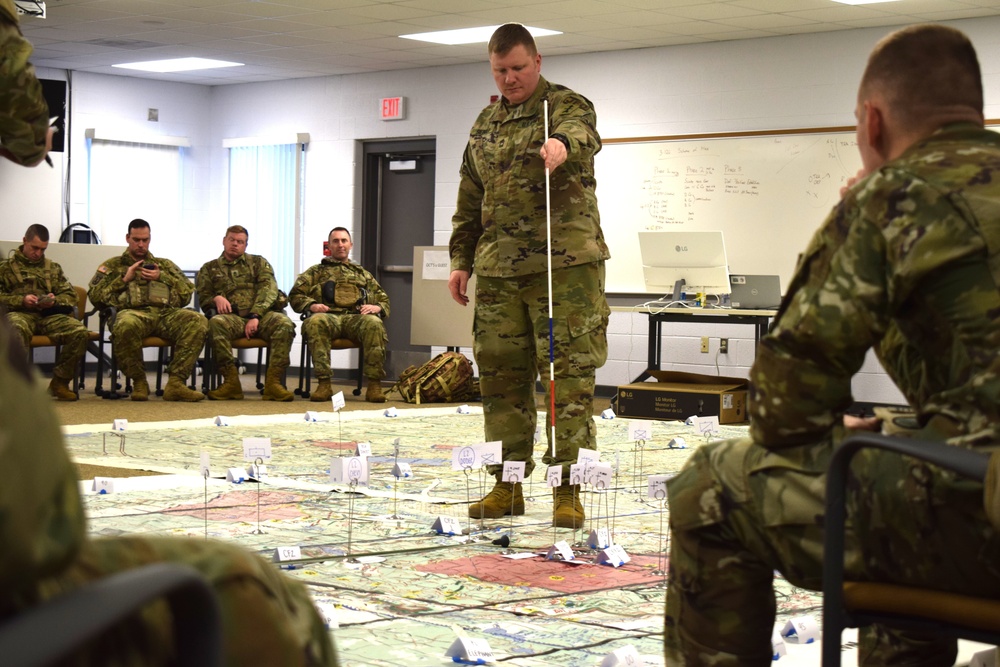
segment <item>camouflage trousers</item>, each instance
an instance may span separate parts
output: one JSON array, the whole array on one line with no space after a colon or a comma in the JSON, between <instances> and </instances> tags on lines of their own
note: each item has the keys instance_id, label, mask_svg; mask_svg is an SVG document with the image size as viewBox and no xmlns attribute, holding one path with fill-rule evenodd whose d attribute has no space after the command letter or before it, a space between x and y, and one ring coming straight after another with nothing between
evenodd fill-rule
<instances>
[{"instance_id":1,"label":"camouflage trousers","mask_svg":"<svg viewBox=\"0 0 1000 667\"><path fill-rule=\"evenodd\" d=\"M771 665L770 639L775 621L773 571L778 570L795 586L816 591L822 588L823 521L827 462L833 445L827 443L771 452L745 439L722 441L696 449L682 471L668 483L671 532L670 569L665 621L665 650L668 665ZM845 568L850 579L885 581L995 597L1000 593L1000 538L987 521L982 506L982 485L953 480L952 476L892 454L870 450L859 453L852 467L854 478L849 493L850 531ZM859 632L859 665L952 666L956 653L956 643L935 636L874 626Z\"/></svg>"},{"instance_id":2,"label":"camouflage trousers","mask_svg":"<svg viewBox=\"0 0 1000 667\"><path fill-rule=\"evenodd\" d=\"M545 390L547 407L551 405L549 378L550 347L547 274L535 274L512 278L477 278L474 323L474 354L479 370L487 441L502 441L503 460L526 462L525 477L534 469L533 453L537 411L535 400L535 381L540 374ZM596 369L603 365L607 357L607 328L610 312L604 293L604 264L600 262L558 269L552 272L553 298L552 329L554 344L556 446L554 456L550 441L542 461L547 465L563 465L563 480L569 482L569 465L576 463L580 447L596 449L596 426L593 420L593 399ZM488 473L499 477L503 466L487 466ZM552 414L547 417L546 439L551 440Z\"/></svg>"},{"instance_id":3,"label":"camouflage trousers","mask_svg":"<svg viewBox=\"0 0 1000 667\"><path fill-rule=\"evenodd\" d=\"M290 349L295 336L295 325L284 312L268 311L261 316L255 338L260 338L268 343L269 350L268 365L283 369L289 365ZM235 364L232 348L232 341L245 337L246 319L235 314L217 314L208 320L208 335L213 357L220 372Z\"/></svg>"},{"instance_id":4,"label":"camouflage trousers","mask_svg":"<svg viewBox=\"0 0 1000 667\"><path fill-rule=\"evenodd\" d=\"M339 662L329 633L302 583L280 573L276 566L236 546L216 541L168 537L124 537L85 541L81 552L69 567L57 576L41 580L37 585L42 598L49 598L118 572L160 562L188 565L202 573L220 601L225 659L228 665L335 665ZM136 621L125 623L84 654L68 661L66 665L139 666L173 665L171 620L166 604L161 602L145 609Z\"/></svg>"},{"instance_id":5,"label":"camouflage trousers","mask_svg":"<svg viewBox=\"0 0 1000 667\"><path fill-rule=\"evenodd\" d=\"M302 323L302 333L311 350L314 370L317 380L330 380L332 376L330 361L331 341L337 338L344 338L360 344L363 350L364 360L364 374L367 379L380 380L385 377L384 363L386 355L387 335L382 319L377 315L314 313Z\"/></svg>"},{"instance_id":6,"label":"camouflage trousers","mask_svg":"<svg viewBox=\"0 0 1000 667\"><path fill-rule=\"evenodd\" d=\"M191 374L194 365L204 346L208 325L205 316L192 310L167 307L160 308L150 307L137 309L125 309L118 312L112 331L114 353L119 366L125 375L133 380L146 376L143 364L142 338L152 336L158 336L173 342L173 356L168 369L169 374L184 378Z\"/></svg>"},{"instance_id":7,"label":"camouflage trousers","mask_svg":"<svg viewBox=\"0 0 1000 667\"><path fill-rule=\"evenodd\" d=\"M23 312L8 312L8 319L20 336L25 349L30 349L30 340L33 334L49 336L61 348L53 370L53 375L64 380L70 380L76 376L80 362L85 354L89 338L88 330L81 321L72 316L60 314L43 317L39 313Z\"/></svg>"}]
</instances>

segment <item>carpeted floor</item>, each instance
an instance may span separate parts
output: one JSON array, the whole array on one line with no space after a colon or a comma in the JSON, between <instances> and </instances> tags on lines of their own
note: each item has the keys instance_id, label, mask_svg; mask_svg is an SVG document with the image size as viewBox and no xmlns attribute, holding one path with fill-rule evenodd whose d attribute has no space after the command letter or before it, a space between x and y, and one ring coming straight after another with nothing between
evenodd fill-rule
<instances>
[{"instance_id":1,"label":"carpeted floor","mask_svg":"<svg viewBox=\"0 0 1000 667\"><path fill-rule=\"evenodd\" d=\"M220 415L254 415L293 414L331 409L329 402L317 403L298 397L290 402L263 401L256 387L254 374L248 373L241 376L245 398L240 401L212 401L207 399L194 403L167 402L153 395L148 402L133 402L129 399L109 400L96 396L93 391L92 378L88 378L88 384L80 393L80 400L75 402L52 402L63 425L110 423L115 419L127 419L131 422L177 421L213 417ZM392 392L384 405L364 402L364 393L360 396L352 395L357 383L345 381L333 383L335 391L343 391L346 403L344 411L382 409L395 406L398 410L417 407L401 401L398 393ZM597 398L594 405L595 415L609 407L609 398ZM538 393L537 400L540 409L544 409L544 396ZM155 374L149 374L150 388L155 386ZM289 390L296 384L289 376ZM387 391L390 385L384 382L383 389Z\"/></svg>"}]
</instances>

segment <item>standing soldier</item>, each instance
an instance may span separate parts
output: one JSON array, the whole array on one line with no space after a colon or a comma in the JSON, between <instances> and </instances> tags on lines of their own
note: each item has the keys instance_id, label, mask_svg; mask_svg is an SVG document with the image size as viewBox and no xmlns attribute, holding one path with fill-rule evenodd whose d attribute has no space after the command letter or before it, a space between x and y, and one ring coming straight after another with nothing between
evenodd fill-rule
<instances>
[{"instance_id":1,"label":"standing soldier","mask_svg":"<svg viewBox=\"0 0 1000 667\"><path fill-rule=\"evenodd\" d=\"M226 382L207 394L211 400L243 400L243 392L232 350L232 341L242 335L249 339L255 336L269 342L268 367L263 393L263 401L292 401L294 396L282 384L296 327L284 312L285 300L279 291L271 265L263 257L246 253L249 233L243 226L235 225L228 228L223 241L224 251L220 257L203 265L195 282L201 309L214 308L217 314L209 319L209 339L214 359Z\"/></svg>"},{"instance_id":2,"label":"standing soldier","mask_svg":"<svg viewBox=\"0 0 1000 667\"><path fill-rule=\"evenodd\" d=\"M367 402L385 402L380 382L385 375L384 365L387 334L382 319L389 315L389 298L372 275L361 266L350 261L349 255L353 246L349 230L340 226L330 231L328 239L330 255L298 277L289 295L290 303L295 311L313 313L302 325L303 334L311 347L314 367L318 385L310 399L315 402L327 401L332 397L330 358L331 340L340 337L349 339L362 345L364 359L364 373L368 381L366 396Z\"/></svg>"},{"instance_id":3,"label":"standing soldier","mask_svg":"<svg viewBox=\"0 0 1000 667\"><path fill-rule=\"evenodd\" d=\"M49 112L40 84L28 59L32 51L31 44L20 34L16 12L12 0L0 0L0 51L3 55L0 73L0 156L25 166L34 166L42 162L50 148L53 130L48 123Z\"/></svg>"},{"instance_id":4,"label":"standing soldier","mask_svg":"<svg viewBox=\"0 0 1000 667\"><path fill-rule=\"evenodd\" d=\"M13 251L9 260L0 265L0 302L8 309L8 319L20 335L25 349L29 349L30 337L35 334L49 336L61 349L56 362L48 390L51 395L62 401L77 401L79 396L68 387L85 353L89 334L83 323L71 315L78 304L77 292L65 276L61 267L44 256L49 242L49 230L41 224L33 224L26 230L22 246Z\"/></svg>"},{"instance_id":5,"label":"standing soldier","mask_svg":"<svg viewBox=\"0 0 1000 667\"><path fill-rule=\"evenodd\" d=\"M597 370L607 358L606 333L610 312L604 293L604 262L610 255L601 230L595 190L594 157L601 147L594 108L585 97L540 76L542 57L526 27L511 22L495 30L487 49L494 79L502 97L482 111L472 127L460 171L461 179L450 244L450 293L459 304L466 306L468 281L473 268L477 274L474 335L474 353L480 374L487 441L502 441L503 461L525 461L525 478L533 472L533 437L536 419L535 384L540 368L547 391L550 349L555 350L555 397L545 405L554 405L556 436L543 459L544 464L563 466L563 484L554 491L553 526L579 528L585 519L577 485L569 485L569 466L577 462L579 448L596 448L593 400ZM492 518L525 513L521 483L501 482L501 465L487 467L497 481L491 493L468 509L472 518ZM553 306L550 335L547 274L546 169L551 173L551 283ZM543 101L548 101L549 135L544 137Z\"/></svg>"},{"instance_id":6,"label":"standing soldier","mask_svg":"<svg viewBox=\"0 0 1000 667\"><path fill-rule=\"evenodd\" d=\"M156 334L174 342L173 355L168 371L169 379L164 391L163 400L195 402L204 399L204 394L185 386L185 378L189 376L204 344L207 327L206 317L185 307L194 292L194 286L172 261L152 256L148 249L151 237L149 223L141 219L133 219L129 224L126 239L129 248L120 256L111 258L98 267L89 287L89 299L97 306L115 306L119 310L113 327L114 353L121 369L133 382L132 401L148 401L149 389L142 358L142 338Z\"/></svg>"}]
</instances>

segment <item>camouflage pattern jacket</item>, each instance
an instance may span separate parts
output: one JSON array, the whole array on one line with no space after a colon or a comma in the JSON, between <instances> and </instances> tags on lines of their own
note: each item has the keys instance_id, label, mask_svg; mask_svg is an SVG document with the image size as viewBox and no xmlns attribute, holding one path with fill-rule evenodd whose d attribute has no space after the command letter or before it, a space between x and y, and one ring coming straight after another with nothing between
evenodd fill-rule
<instances>
[{"instance_id":1,"label":"camouflage pattern jacket","mask_svg":"<svg viewBox=\"0 0 1000 667\"><path fill-rule=\"evenodd\" d=\"M13 0L0 0L0 143L21 164L38 162L45 150L49 111L39 82L28 60L32 51L32 45L21 36Z\"/></svg>"},{"instance_id":2,"label":"camouflage pattern jacket","mask_svg":"<svg viewBox=\"0 0 1000 667\"><path fill-rule=\"evenodd\" d=\"M137 277L128 283L124 282L123 278L128 268L136 261L127 250L120 256L111 258L99 266L90 284L88 292L91 302L96 306L113 306L120 309L143 308L152 306L149 295L152 282L163 283L169 290L168 302L162 305L170 307L184 307L188 305L194 292L194 286L175 264L169 260L155 257L150 252L144 262L156 264L161 271L160 279L156 281L147 281Z\"/></svg>"},{"instance_id":3,"label":"camouflage pattern jacket","mask_svg":"<svg viewBox=\"0 0 1000 667\"><path fill-rule=\"evenodd\" d=\"M60 264L43 257L33 263L23 253L23 245L14 251L11 257L0 265L0 303L10 311L25 311L23 304L24 296L31 294L42 296L52 293L55 297L55 306L76 307L78 299L74 288L65 276Z\"/></svg>"},{"instance_id":4,"label":"camouflage pattern jacket","mask_svg":"<svg viewBox=\"0 0 1000 667\"><path fill-rule=\"evenodd\" d=\"M300 313L308 311L313 304L324 303L322 292L323 284L329 281L337 283L348 283L368 291L365 303L379 306L381 310L380 316L384 318L389 316L389 300L388 296L372 275L360 265L350 261L340 262L325 256L320 263L309 268L297 278L293 287L289 294L289 301L294 311ZM357 312L355 308L338 308L329 303L332 314L344 314Z\"/></svg>"},{"instance_id":5,"label":"camouflage pattern jacket","mask_svg":"<svg viewBox=\"0 0 1000 667\"><path fill-rule=\"evenodd\" d=\"M549 133L565 136L569 144L567 160L550 174L553 269L609 259L610 255L601 230L595 190L594 156L602 147L596 127L596 114L590 101L569 89L540 79L534 94L520 105L510 106L502 98L484 109L474 123L463 159L457 206L450 243L451 270L473 271L485 277L507 277L544 273L547 267L545 179L544 162L538 154L544 142L543 100L549 99Z\"/></svg>"},{"instance_id":6,"label":"camouflage pattern jacket","mask_svg":"<svg viewBox=\"0 0 1000 667\"><path fill-rule=\"evenodd\" d=\"M233 261L227 260L224 255L203 265L195 281L201 309L214 307L214 297L221 295L231 302L234 311L244 317L251 313L262 314L271 309L278 297L278 288L272 267L267 260L260 256L249 254L245 254Z\"/></svg>"},{"instance_id":7,"label":"camouflage pattern jacket","mask_svg":"<svg viewBox=\"0 0 1000 667\"><path fill-rule=\"evenodd\" d=\"M755 441L786 456L796 456L787 448L828 438L852 402L851 379L863 363L868 349L875 347L887 370L925 424L938 416L950 426L941 436L959 436L972 443L977 437L996 438L1000 429L1000 135L972 124L951 124L909 147L903 154L855 185L832 211L804 254L770 333L762 340L750 376L756 394L751 402L751 433ZM816 467L825 465L824 457L814 458Z\"/></svg>"}]
</instances>

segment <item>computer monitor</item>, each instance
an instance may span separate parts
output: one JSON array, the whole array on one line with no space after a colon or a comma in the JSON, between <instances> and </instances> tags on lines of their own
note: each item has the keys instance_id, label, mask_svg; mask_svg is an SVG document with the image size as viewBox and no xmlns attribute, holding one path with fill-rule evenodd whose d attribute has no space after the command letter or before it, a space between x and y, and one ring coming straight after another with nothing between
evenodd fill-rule
<instances>
[{"instance_id":1,"label":"computer monitor","mask_svg":"<svg viewBox=\"0 0 1000 667\"><path fill-rule=\"evenodd\" d=\"M653 293L670 294L676 299L681 298L674 288L681 280L684 294L700 293L720 295L730 293L729 273L722 231L656 231L658 232L638 232L646 291Z\"/></svg>"}]
</instances>

